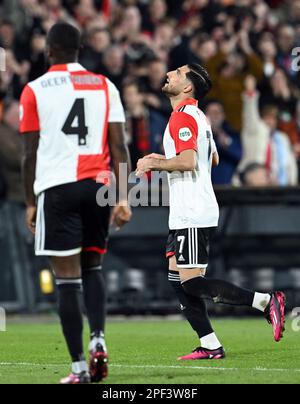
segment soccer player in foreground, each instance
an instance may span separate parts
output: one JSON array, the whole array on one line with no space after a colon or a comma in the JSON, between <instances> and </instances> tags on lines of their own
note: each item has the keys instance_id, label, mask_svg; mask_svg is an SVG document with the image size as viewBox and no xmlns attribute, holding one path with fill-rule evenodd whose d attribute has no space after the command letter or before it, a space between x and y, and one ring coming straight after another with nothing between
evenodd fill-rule
<instances>
[{"instance_id":1,"label":"soccer player in foreground","mask_svg":"<svg viewBox=\"0 0 300 404\"><path fill-rule=\"evenodd\" d=\"M284 319L285 297L282 292L268 293L258 293L243 289L222 280L209 279L205 277L208 264L209 241L211 230L218 226L219 210L211 180L211 164L218 164L218 156L212 134L211 127L204 113L199 109L197 100L203 99L211 89L212 83L206 70L199 65L194 64L184 66L168 73L163 91L170 99L173 111L164 136L165 156L153 154L138 161L137 176L152 171L167 171L170 190L170 213L169 224L170 230L167 248L167 256L169 260L169 280L177 295L187 319L200 338L201 346L190 354L178 359L185 360L210 359L221 359L225 357L224 348L214 332L207 313L205 299L211 299L216 303L221 303L252 307L262 312L273 328L274 338L277 343L281 339L284 331Z\"/></svg>"},{"instance_id":2,"label":"soccer player in foreground","mask_svg":"<svg viewBox=\"0 0 300 404\"><path fill-rule=\"evenodd\" d=\"M95 181L99 173L110 171L110 159L118 178L120 163L127 163L129 168L129 155L124 139L124 127L125 117L118 90L106 77L87 72L77 61L80 44L80 32L71 25L63 23L54 26L49 33L47 40L47 52L51 67L46 74L25 87L21 97L21 117L20 130L24 137L24 156L23 167L27 206L27 223L29 228L35 235L35 247L37 255L49 256L56 278L58 292L59 314L63 331L72 361L72 372L70 376L62 380L61 384L78 384L102 381L108 374L108 358L104 335L106 307L105 285L102 270L102 260L107 248L108 231L110 219L120 228L131 219L131 211L126 202L127 195L120 196L119 202L110 216L110 207L97 206L96 195L102 184ZM83 345L83 320L81 304L82 290L91 332L90 353L90 366L86 362Z\"/></svg>"}]
</instances>

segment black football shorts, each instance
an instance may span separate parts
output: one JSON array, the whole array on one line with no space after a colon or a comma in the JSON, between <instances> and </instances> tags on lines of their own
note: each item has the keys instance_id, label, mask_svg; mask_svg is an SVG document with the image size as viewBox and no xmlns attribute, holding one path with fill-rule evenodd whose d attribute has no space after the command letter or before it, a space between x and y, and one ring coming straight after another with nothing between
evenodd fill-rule
<instances>
[{"instance_id":1,"label":"black football shorts","mask_svg":"<svg viewBox=\"0 0 300 404\"><path fill-rule=\"evenodd\" d=\"M210 235L213 228L187 228L189 229L175 230L171 230L168 237L166 255L168 259L176 255L177 266L184 269L199 268L207 268L209 257L209 249Z\"/></svg>"},{"instance_id":2,"label":"black football shorts","mask_svg":"<svg viewBox=\"0 0 300 404\"><path fill-rule=\"evenodd\" d=\"M48 256L65 257L78 254L84 251L90 251L105 255L107 248L110 214L110 207L99 207L96 201L96 197L98 190L103 186L90 179L50 188L38 196L38 204L36 226L36 236L35 245L36 255Z\"/></svg>"}]
</instances>

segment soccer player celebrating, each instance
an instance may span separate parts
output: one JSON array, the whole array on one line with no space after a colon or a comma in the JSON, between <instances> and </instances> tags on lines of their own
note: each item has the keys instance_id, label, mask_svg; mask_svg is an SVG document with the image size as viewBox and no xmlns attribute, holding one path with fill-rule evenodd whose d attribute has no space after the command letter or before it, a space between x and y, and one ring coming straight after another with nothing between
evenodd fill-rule
<instances>
[{"instance_id":1,"label":"soccer player celebrating","mask_svg":"<svg viewBox=\"0 0 300 404\"><path fill-rule=\"evenodd\" d=\"M127 196L120 188L118 203L110 216L110 206L100 207L96 201L96 194L103 185L95 181L104 172L109 172L111 160L117 178L120 174L119 163L127 163L129 169L129 155L124 139L124 127L125 117L118 90L106 77L88 72L77 61L81 40L79 31L69 24L59 23L52 28L47 37L47 52L51 67L45 75L30 83L25 87L20 100L21 116L20 131L24 136L24 152L23 167L27 206L27 225L35 235L35 244L36 254L50 257L58 288L59 314L63 331L72 360L72 372L70 376L62 380L61 384L79 384L102 381L108 374L108 358L104 335L106 307L105 285L102 272L102 260L107 248L108 231L110 220L120 227L131 219L131 211L127 203ZM90 366L86 363L83 346L83 324L81 304L82 290L91 331L90 354Z\"/></svg>"},{"instance_id":2,"label":"soccer player celebrating","mask_svg":"<svg viewBox=\"0 0 300 404\"><path fill-rule=\"evenodd\" d=\"M211 180L211 164L218 164L218 156L212 134L211 127L204 113L199 109L197 100L203 99L211 89L212 83L206 70L199 65L193 64L184 66L168 73L163 91L170 99L173 111L164 136L165 156L153 154L138 161L137 172L139 176L151 171L167 171L170 190L170 213L169 224L170 230L166 255L169 259L169 281L175 290L187 319L199 336L201 345L191 354L178 359L185 360L210 359L221 359L225 357L225 352L214 331L209 320L204 299L210 299L217 303L249 306L261 311L272 325L275 341L280 341L284 330L284 316L285 298L283 292L267 293L257 293L242 289L224 281L205 278L208 261L209 240L211 229L218 225L219 211Z\"/></svg>"}]
</instances>

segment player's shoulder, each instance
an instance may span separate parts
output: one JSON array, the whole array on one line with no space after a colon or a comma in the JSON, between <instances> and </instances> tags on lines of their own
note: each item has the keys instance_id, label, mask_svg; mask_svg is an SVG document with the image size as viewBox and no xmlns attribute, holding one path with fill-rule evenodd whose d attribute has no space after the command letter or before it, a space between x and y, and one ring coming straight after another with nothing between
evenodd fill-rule
<instances>
[{"instance_id":1,"label":"player's shoulder","mask_svg":"<svg viewBox=\"0 0 300 404\"><path fill-rule=\"evenodd\" d=\"M39 88L40 90L42 79L43 81L46 74L42 76L41 76L38 78L29 82L25 85L23 89L20 97L20 101L23 102L36 98L39 93Z\"/></svg>"},{"instance_id":2,"label":"player's shoulder","mask_svg":"<svg viewBox=\"0 0 300 404\"><path fill-rule=\"evenodd\" d=\"M173 112L170 119L171 123L184 122L184 121L189 122L194 121L198 122L200 117L202 116L200 111L198 107L190 105L186 105Z\"/></svg>"},{"instance_id":3,"label":"player's shoulder","mask_svg":"<svg viewBox=\"0 0 300 404\"><path fill-rule=\"evenodd\" d=\"M205 116L204 112L197 106L195 105L186 105L183 110L183 112L194 117L196 119L203 119Z\"/></svg>"},{"instance_id":4,"label":"player's shoulder","mask_svg":"<svg viewBox=\"0 0 300 404\"><path fill-rule=\"evenodd\" d=\"M23 91L28 91L28 89L34 91L32 92L36 93L43 87L43 83L46 83L47 81L51 76L50 72L49 71L47 72L35 79L27 83Z\"/></svg>"},{"instance_id":5,"label":"player's shoulder","mask_svg":"<svg viewBox=\"0 0 300 404\"><path fill-rule=\"evenodd\" d=\"M118 93L119 95L119 89L117 87L108 77L104 76L103 77L105 78L108 88L109 92L114 93Z\"/></svg>"},{"instance_id":6,"label":"player's shoulder","mask_svg":"<svg viewBox=\"0 0 300 404\"><path fill-rule=\"evenodd\" d=\"M198 119L202 117L203 113L197 106L188 104L183 106L182 107L172 113L172 120L178 120L194 118L197 122L198 120Z\"/></svg>"},{"instance_id":7,"label":"player's shoulder","mask_svg":"<svg viewBox=\"0 0 300 404\"><path fill-rule=\"evenodd\" d=\"M200 127L207 126L211 127L211 124L208 118L202 109L197 106L193 105L187 105L184 111L185 112L194 118Z\"/></svg>"},{"instance_id":8,"label":"player's shoulder","mask_svg":"<svg viewBox=\"0 0 300 404\"><path fill-rule=\"evenodd\" d=\"M46 77L47 73L37 78L36 79L29 82L25 85L24 90L27 90L29 87L31 90L35 90Z\"/></svg>"}]
</instances>

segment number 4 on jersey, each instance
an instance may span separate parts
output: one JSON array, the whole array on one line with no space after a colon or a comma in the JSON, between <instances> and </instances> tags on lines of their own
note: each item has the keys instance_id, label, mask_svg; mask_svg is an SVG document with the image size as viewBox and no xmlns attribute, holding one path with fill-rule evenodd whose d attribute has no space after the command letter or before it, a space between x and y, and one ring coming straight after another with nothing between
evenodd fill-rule
<instances>
[{"instance_id":1,"label":"number 4 on jersey","mask_svg":"<svg viewBox=\"0 0 300 404\"><path fill-rule=\"evenodd\" d=\"M85 117L84 99L76 99L75 103L74 103L67 119L62 129L63 133L67 135L78 135L78 146L87 146L87 141L88 127L86 126Z\"/></svg>"}]
</instances>

